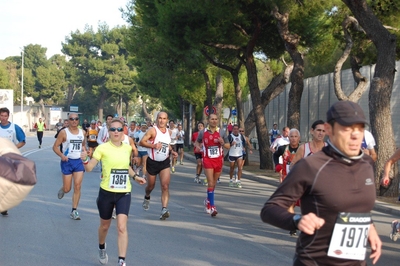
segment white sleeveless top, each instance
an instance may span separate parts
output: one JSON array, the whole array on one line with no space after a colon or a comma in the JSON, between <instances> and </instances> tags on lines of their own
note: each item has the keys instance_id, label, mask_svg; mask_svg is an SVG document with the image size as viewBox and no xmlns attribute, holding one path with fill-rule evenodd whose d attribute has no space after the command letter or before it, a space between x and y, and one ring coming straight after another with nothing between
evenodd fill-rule
<instances>
[{"instance_id":1,"label":"white sleeveless top","mask_svg":"<svg viewBox=\"0 0 400 266\"><path fill-rule=\"evenodd\" d=\"M16 144L18 144L18 142L16 136L16 131L15 126L14 124L10 122L10 126L6 129L4 129L0 127L0 137L5 138Z\"/></svg>"},{"instance_id":2,"label":"white sleeveless top","mask_svg":"<svg viewBox=\"0 0 400 266\"><path fill-rule=\"evenodd\" d=\"M236 157L242 156L243 154L243 144L242 139L240 134L237 136L236 137L233 133L229 135L236 144L231 147L230 146L229 152L229 156Z\"/></svg>"},{"instance_id":3,"label":"white sleeveless top","mask_svg":"<svg viewBox=\"0 0 400 266\"><path fill-rule=\"evenodd\" d=\"M123 138L122 143L124 143L130 146L129 138L127 134L126 136L124 133L124 140Z\"/></svg>"},{"instance_id":4,"label":"white sleeveless top","mask_svg":"<svg viewBox=\"0 0 400 266\"><path fill-rule=\"evenodd\" d=\"M170 136L171 141L170 143L171 145L175 145L177 141L177 138L178 130L179 129L175 128L170 131L172 132Z\"/></svg>"},{"instance_id":5,"label":"white sleeveless top","mask_svg":"<svg viewBox=\"0 0 400 266\"><path fill-rule=\"evenodd\" d=\"M140 130L141 131L136 132L135 134L135 138L139 139L138 140L137 144L138 142L139 144L145 134L147 132L144 132ZM139 145L137 145L138 152L139 151L147 151L147 148Z\"/></svg>"},{"instance_id":6,"label":"white sleeveless top","mask_svg":"<svg viewBox=\"0 0 400 266\"><path fill-rule=\"evenodd\" d=\"M78 129L79 131L77 135L72 134L69 130L69 128L65 128L66 136L66 141L61 145L63 145L64 155L68 157L70 159L80 159L81 154L82 150L82 143L84 139L83 129Z\"/></svg>"},{"instance_id":7,"label":"white sleeveless top","mask_svg":"<svg viewBox=\"0 0 400 266\"><path fill-rule=\"evenodd\" d=\"M311 150L310 142L306 143L305 142L304 149L303 158L305 158L315 153ZM327 146L327 144L328 143L324 142L324 146Z\"/></svg>"},{"instance_id":8,"label":"white sleeveless top","mask_svg":"<svg viewBox=\"0 0 400 266\"><path fill-rule=\"evenodd\" d=\"M156 132L156 137L150 143L154 144L158 143L162 143L162 145L161 149L157 150L152 148L147 148L149 158L155 161L163 161L169 158L169 145L171 142L171 137L167 128L165 133L164 133L160 131L157 126L153 126Z\"/></svg>"}]
</instances>

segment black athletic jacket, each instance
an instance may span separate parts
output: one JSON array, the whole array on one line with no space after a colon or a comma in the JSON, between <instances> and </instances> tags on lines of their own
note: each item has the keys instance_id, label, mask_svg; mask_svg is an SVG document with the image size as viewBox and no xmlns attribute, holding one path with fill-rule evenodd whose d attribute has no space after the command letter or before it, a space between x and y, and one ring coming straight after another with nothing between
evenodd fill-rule
<instances>
[{"instance_id":1,"label":"black athletic jacket","mask_svg":"<svg viewBox=\"0 0 400 266\"><path fill-rule=\"evenodd\" d=\"M329 143L323 150L296 163L286 178L271 197L265 204L261 211L261 219L265 222L289 231L296 229L293 220L293 214L287 212L288 207L297 200L301 198L301 213L304 215L311 212L315 213L318 217L325 219L325 225L313 235L300 234L296 247L296 252L293 265L366 265L365 261L346 260L328 257L327 253L334 225L339 212L349 212L368 213L373 209L375 201L375 193L373 162L371 157L362 153L358 156L350 159L342 155Z\"/></svg>"}]
</instances>

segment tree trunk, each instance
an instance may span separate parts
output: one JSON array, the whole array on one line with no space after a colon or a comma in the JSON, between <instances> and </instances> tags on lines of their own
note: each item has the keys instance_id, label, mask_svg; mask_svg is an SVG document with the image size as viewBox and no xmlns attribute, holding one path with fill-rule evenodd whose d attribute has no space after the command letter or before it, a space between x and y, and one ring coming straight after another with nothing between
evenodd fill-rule
<instances>
[{"instance_id":1,"label":"tree trunk","mask_svg":"<svg viewBox=\"0 0 400 266\"><path fill-rule=\"evenodd\" d=\"M258 82L256 65L254 59L253 53L256 42L259 37L261 29L261 22L256 16L253 21L254 25L254 32L246 48L244 55L244 59L247 72L248 79L248 83L252 101L253 109L256 116L256 129L259 147L260 163L260 169L272 169L273 166L272 161L272 155L269 149L269 145L267 127L265 118L264 113L264 109L261 102L261 97Z\"/></svg>"},{"instance_id":2,"label":"tree trunk","mask_svg":"<svg viewBox=\"0 0 400 266\"><path fill-rule=\"evenodd\" d=\"M388 189L380 189L379 183L384 164L389 157L394 153L396 145L394 139L391 115L391 110L390 106L395 72L396 46L396 36L389 33L367 5L366 0L341 0L347 5L366 33L368 37L374 44L377 50L377 61L374 76L372 80L369 95L369 104L371 131L375 138L377 146L377 154L375 182L377 190L382 196L398 196L399 188L399 181L396 167L393 181Z\"/></svg>"},{"instance_id":3,"label":"tree trunk","mask_svg":"<svg viewBox=\"0 0 400 266\"><path fill-rule=\"evenodd\" d=\"M103 92L100 97L98 107L98 111L99 119L102 119L104 114L104 104L106 97L107 99L107 94L104 92ZM103 122L105 122L104 120Z\"/></svg>"},{"instance_id":4,"label":"tree trunk","mask_svg":"<svg viewBox=\"0 0 400 266\"><path fill-rule=\"evenodd\" d=\"M298 45L300 40L300 36L289 31L289 13L280 14L277 8L275 7L272 12L277 22L278 31L281 37L284 42L286 50L290 55L293 61L294 65L293 70L291 74L291 88L289 94L288 104L287 123L287 127L300 129L300 109L301 99L304 87L304 62L302 54L298 50Z\"/></svg>"},{"instance_id":5,"label":"tree trunk","mask_svg":"<svg viewBox=\"0 0 400 266\"><path fill-rule=\"evenodd\" d=\"M223 83L223 79L221 75L219 73L216 77L216 88L215 97L213 105L216 109L217 116L219 117L219 127L222 128L223 126L223 114L222 110L223 98L223 87L224 89Z\"/></svg>"},{"instance_id":6,"label":"tree trunk","mask_svg":"<svg viewBox=\"0 0 400 266\"><path fill-rule=\"evenodd\" d=\"M147 112L146 104L144 100L142 100L142 110L146 121L149 121L154 122L151 115Z\"/></svg>"},{"instance_id":7,"label":"tree trunk","mask_svg":"<svg viewBox=\"0 0 400 266\"><path fill-rule=\"evenodd\" d=\"M351 26L359 31L363 31L359 26L358 21L353 17L346 17L342 23L342 26L344 33L346 45L344 50L341 56L338 60L335 66L334 73L334 90L337 97L339 101L347 100L355 102L358 102L364 92L365 92L368 80L363 76L362 76L360 72L359 59L353 55L350 59L351 67L354 79L358 85L348 97L344 92L341 85L341 74L342 66L349 56L351 52L353 45L352 38L348 29Z\"/></svg>"},{"instance_id":8,"label":"tree trunk","mask_svg":"<svg viewBox=\"0 0 400 266\"><path fill-rule=\"evenodd\" d=\"M213 106L212 103L212 90L210 80L208 75L206 71L204 70L202 71L205 82L206 88L206 106L208 106L209 114L211 111ZM203 111L203 122L206 126L207 122L207 116L206 116Z\"/></svg>"},{"instance_id":9,"label":"tree trunk","mask_svg":"<svg viewBox=\"0 0 400 266\"><path fill-rule=\"evenodd\" d=\"M231 72L232 77L234 85L235 90L236 102L236 108L237 124L240 126L238 127L244 128L245 124L244 117L244 113L242 97L242 91L239 80L239 72L237 67L235 70ZM229 117L231 117L232 112L230 112Z\"/></svg>"},{"instance_id":10,"label":"tree trunk","mask_svg":"<svg viewBox=\"0 0 400 266\"><path fill-rule=\"evenodd\" d=\"M242 92L239 80L239 71L243 64L242 60L239 60L239 63L235 66L237 67L233 68L225 64L216 61L205 52L207 51L201 50L202 53L208 61L217 67L225 70L231 73L234 85L236 101L236 106L237 116L238 122L237 122L240 127L244 127L244 113L242 99ZM232 122L231 121L231 113L229 114L228 123Z\"/></svg>"},{"instance_id":11,"label":"tree trunk","mask_svg":"<svg viewBox=\"0 0 400 266\"><path fill-rule=\"evenodd\" d=\"M261 97L261 103L263 107L263 113L267 105L275 98L284 91L286 84L289 82L291 73L293 69L293 63L285 67L284 72L274 77L269 84L263 91ZM245 133L247 137L253 130L255 126L256 117L254 108L249 113L244 124L245 124ZM269 142L269 137L268 140Z\"/></svg>"},{"instance_id":12,"label":"tree trunk","mask_svg":"<svg viewBox=\"0 0 400 266\"><path fill-rule=\"evenodd\" d=\"M44 101L41 97L39 102L40 108L40 110L42 114L42 118L43 118L42 120L46 122L48 128L50 126L49 123L51 121L48 121L48 118L45 110Z\"/></svg>"}]
</instances>

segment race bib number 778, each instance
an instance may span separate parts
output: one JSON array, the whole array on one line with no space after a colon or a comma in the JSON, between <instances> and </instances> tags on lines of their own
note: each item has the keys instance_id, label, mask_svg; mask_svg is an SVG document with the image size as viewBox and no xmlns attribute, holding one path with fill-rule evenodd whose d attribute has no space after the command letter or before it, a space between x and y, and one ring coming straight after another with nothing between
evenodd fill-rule
<instances>
[{"instance_id":1,"label":"race bib number 778","mask_svg":"<svg viewBox=\"0 0 400 266\"><path fill-rule=\"evenodd\" d=\"M366 249L368 240L369 230L372 222L371 213L339 213L335 224L330 243L328 251L328 256L345 259L360 260L365 260Z\"/></svg>"}]
</instances>

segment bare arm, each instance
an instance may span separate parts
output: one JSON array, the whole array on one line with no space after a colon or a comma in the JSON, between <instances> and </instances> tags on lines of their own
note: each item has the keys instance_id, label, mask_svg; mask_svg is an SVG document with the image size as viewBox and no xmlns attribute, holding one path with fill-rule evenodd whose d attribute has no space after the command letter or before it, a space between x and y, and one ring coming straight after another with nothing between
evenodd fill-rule
<instances>
[{"instance_id":1,"label":"bare arm","mask_svg":"<svg viewBox=\"0 0 400 266\"><path fill-rule=\"evenodd\" d=\"M371 250L370 260L371 259L372 259L374 264L377 262L381 255L382 243L377 232L374 224L371 224L369 232L368 240L370 244Z\"/></svg>"},{"instance_id":2,"label":"bare arm","mask_svg":"<svg viewBox=\"0 0 400 266\"><path fill-rule=\"evenodd\" d=\"M363 150L365 154L370 155L374 162L377 160L377 156L376 152L374 148L370 149L365 149Z\"/></svg>"},{"instance_id":3,"label":"bare arm","mask_svg":"<svg viewBox=\"0 0 400 266\"><path fill-rule=\"evenodd\" d=\"M62 143L66 141L66 134L65 130L61 130L58 134L57 138L53 145L53 150L56 154L56 155L60 157L62 161L68 161L68 158L61 152L59 147Z\"/></svg>"},{"instance_id":4,"label":"bare arm","mask_svg":"<svg viewBox=\"0 0 400 266\"><path fill-rule=\"evenodd\" d=\"M384 166L384 171L383 176L381 181L383 185L387 185L389 181L389 174L393 164L400 160L400 148L398 149L397 149L395 153L387 160Z\"/></svg>"},{"instance_id":5,"label":"bare arm","mask_svg":"<svg viewBox=\"0 0 400 266\"><path fill-rule=\"evenodd\" d=\"M90 172L92 171L94 167L98 164L98 160L92 157L88 162L87 164L83 163L85 170L85 171ZM89 159L89 158L86 151L82 151L81 156L82 161L84 161L84 162Z\"/></svg>"}]
</instances>

